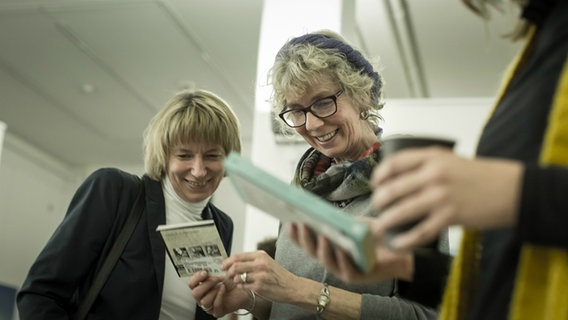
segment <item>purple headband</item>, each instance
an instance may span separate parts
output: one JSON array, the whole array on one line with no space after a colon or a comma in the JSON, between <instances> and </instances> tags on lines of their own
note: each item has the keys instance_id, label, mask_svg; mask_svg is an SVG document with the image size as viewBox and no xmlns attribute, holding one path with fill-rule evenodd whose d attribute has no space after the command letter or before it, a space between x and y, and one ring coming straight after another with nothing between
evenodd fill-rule
<instances>
[{"instance_id":1,"label":"purple headband","mask_svg":"<svg viewBox=\"0 0 568 320\"><path fill-rule=\"evenodd\" d=\"M335 49L344 55L346 59L355 69L363 71L374 80L374 85L371 93L371 97L374 101L378 101L378 96L381 85L381 81L378 73L374 71L372 66L367 59L365 59L361 53L342 41L320 34L306 34L301 36L293 38L288 42L292 45L303 44L310 44L323 49Z\"/></svg>"}]
</instances>

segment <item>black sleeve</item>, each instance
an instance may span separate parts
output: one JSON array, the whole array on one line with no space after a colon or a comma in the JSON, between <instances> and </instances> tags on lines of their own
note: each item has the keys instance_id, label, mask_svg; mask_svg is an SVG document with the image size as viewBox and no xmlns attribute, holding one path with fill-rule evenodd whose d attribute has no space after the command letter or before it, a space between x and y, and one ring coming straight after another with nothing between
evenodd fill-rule
<instances>
[{"instance_id":1,"label":"black sleeve","mask_svg":"<svg viewBox=\"0 0 568 320\"><path fill-rule=\"evenodd\" d=\"M234 227L233 222L231 217L211 203L209 203L207 208L209 208L210 212L210 216L202 215L202 218L207 219L213 219L215 223L226 252L230 257L232 246Z\"/></svg>"},{"instance_id":2,"label":"black sleeve","mask_svg":"<svg viewBox=\"0 0 568 320\"><path fill-rule=\"evenodd\" d=\"M414 271L413 282L398 280L398 293L402 298L414 301L432 308L437 308L441 302L452 260L450 255L435 250L423 249L415 250L414 259Z\"/></svg>"},{"instance_id":3,"label":"black sleeve","mask_svg":"<svg viewBox=\"0 0 568 320\"><path fill-rule=\"evenodd\" d=\"M548 166L544 167L536 165L527 165L525 168L521 194L520 207L518 221L518 230L521 241L529 242L540 245L555 246L568 248L568 232L566 232L566 226L568 226L568 168L561 166Z\"/></svg>"},{"instance_id":4,"label":"black sleeve","mask_svg":"<svg viewBox=\"0 0 568 320\"><path fill-rule=\"evenodd\" d=\"M64 219L55 231L31 267L21 289L17 295L17 303L20 319L68 319L68 313L73 311L76 293L87 287L89 277L93 274L100 257L109 243L108 239L112 239L120 230L126 216L117 219L117 212L127 212L138 191L139 179L135 176L120 171L116 169L99 169L88 177L77 190L70 204Z\"/></svg>"}]
</instances>

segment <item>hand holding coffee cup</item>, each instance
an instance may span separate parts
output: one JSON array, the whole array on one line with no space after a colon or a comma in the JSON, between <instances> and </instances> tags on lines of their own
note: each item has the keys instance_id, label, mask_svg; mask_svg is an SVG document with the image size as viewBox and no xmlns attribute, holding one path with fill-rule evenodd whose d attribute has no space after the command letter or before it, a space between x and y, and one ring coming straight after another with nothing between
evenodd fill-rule
<instances>
[{"instance_id":1,"label":"hand holding coffee cup","mask_svg":"<svg viewBox=\"0 0 568 320\"><path fill-rule=\"evenodd\" d=\"M427 136L397 135L386 137L381 141L381 158L385 159L395 153L404 149L413 148L420 148L434 146L438 146L450 149L453 149L455 142L453 139L441 137ZM390 229L386 236L388 243L394 237L399 234L409 230L416 225L419 221L408 223ZM436 249L438 246L438 241L435 241L424 247L430 249Z\"/></svg>"},{"instance_id":2,"label":"hand holding coffee cup","mask_svg":"<svg viewBox=\"0 0 568 320\"><path fill-rule=\"evenodd\" d=\"M439 146L448 148L453 149L455 142L453 139L440 137L428 136L399 135L398 135L392 135L384 138L381 142L381 156L383 159L393 154L398 151L405 149L412 148L426 147L433 146Z\"/></svg>"}]
</instances>

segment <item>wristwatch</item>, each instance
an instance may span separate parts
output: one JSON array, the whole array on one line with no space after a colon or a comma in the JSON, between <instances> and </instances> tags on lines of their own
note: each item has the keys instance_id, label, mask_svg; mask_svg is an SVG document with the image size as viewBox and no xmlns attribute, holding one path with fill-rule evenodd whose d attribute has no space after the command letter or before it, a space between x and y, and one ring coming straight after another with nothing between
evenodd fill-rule
<instances>
[{"instance_id":1,"label":"wristwatch","mask_svg":"<svg viewBox=\"0 0 568 320\"><path fill-rule=\"evenodd\" d=\"M327 283L324 283L322 288L318 297L316 308L316 313L319 314L323 313L326 307L329 303L331 301L330 296L330 292Z\"/></svg>"}]
</instances>

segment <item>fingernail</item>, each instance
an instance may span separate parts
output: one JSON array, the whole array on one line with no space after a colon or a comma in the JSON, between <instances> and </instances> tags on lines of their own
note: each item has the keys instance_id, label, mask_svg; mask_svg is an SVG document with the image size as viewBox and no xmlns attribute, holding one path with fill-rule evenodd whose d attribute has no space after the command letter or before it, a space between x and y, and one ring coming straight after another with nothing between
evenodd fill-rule
<instances>
[{"instance_id":1,"label":"fingernail","mask_svg":"<svg viewBox=\"0 0 568 320\"><path fill-rule=\"evenodd\" d=\"M384 197L384 195L385 191L382 191L384 190L379 188L378 190L374 191L373 198L376 199L380 199Z\"/></svg>"},{"instance_id":2,"label":"fingernail","mask_svg":"<svg viewBox=\"0 0 568 320\"><path fill-rule=\"evenodd\" d=\"M393 236L388 236L387 242L387 246L390 250L391 249L395 250L400 248L400 244L398 238L399 237Z\"/></svg>"}]
</instances>

